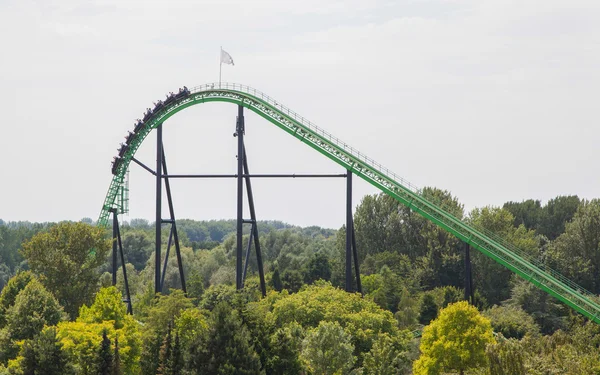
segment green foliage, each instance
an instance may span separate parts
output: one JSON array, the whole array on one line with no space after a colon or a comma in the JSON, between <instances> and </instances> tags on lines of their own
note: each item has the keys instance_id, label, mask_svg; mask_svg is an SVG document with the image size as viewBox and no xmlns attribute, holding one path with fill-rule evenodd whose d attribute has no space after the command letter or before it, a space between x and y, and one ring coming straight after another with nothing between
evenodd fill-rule
<instances>
[{"instance_id":1,"label":"green foliage","mask_svg":"<svg viewBox=\"0 0 600 375\"><path fill-rule=\"evenodd\" d=\"M195 303L198 303L202 297L205 289L204 286L203 276L198 272L192 272L186 280L187 292L188 297L193 299Z\"/></svg>"},{"instance_id":2,"label":"green foliage","mask_svg":"<svg viewBox=\"0 0 600 375\"><path fill-rule=\"evenodd\" d=\"M424 329L420 347L421 355L413 366L414 375L431 374L438 374L444 372L457 371L463 374L466 369L480 367L486 365L487 358L485 354L486 345L494 342L490 320L479 314L475 307L471 306L465 300L450 305L440 311L439 317Z\"/></svg>"},{"instance_id":3,"label":"green foliage","mask_svg":"<svg viewBox=\"0 0 600 375\"><path fill-rule=\"evenodd\" d=\"M566 327L565 319L568 314L568 310L565 305L560 302L550 295L524 280L518 279L514 284L511 293L511 297L507 302L508 305L515 306L521 308L533 318L543 334L548 334Z\"/></svg>"},{"instance_id":4,"label":"green foliage","mask_svg":"<svg viewBox=\"0 0 600 375\"><path fill-rule=\"evenodd\" d=\"M430 323L434 319L436 318L438 313L439 307L435 300L433 294L429 293L425 293L422 298L420 311L419 318L419 323L426 325Z\"/></svg>"},{"instance_id":5,"label":"green foliage","mask_svg":"<svg viewBox=\"0 0 600 375\"><path fill-rule=\"evenodd\" d=\"M96 294L94 302L90 307L84 306L81 307L78 320L89 323L99 323L107 321L113 321L115 329L122 329L126 318L127 310L126 306L122 301L122 297L120 293L116 288L111 286L107 288L103 288Z\"/></svg>"},{"instance_id":6,"label":"green foliage","mask_svg":"<svg viewBox=\"0 0 600 375\"><path fill-rule=\"evenodd\" d=\"M195 374L262 374L261 365L258 355L250 343L251 339L248 330L243 324L238 311L231 308L229 304L222 302L217 305L211 313L207 335L199 336L192 346L189 367Z\"/></svg>"},{"instance_id":7,"label":"green foliage","mask_svg":"<svg viewBox=\"0 0 600 375\"><path fill-rule=\"evenodd\" d=\"M302 341L304 337L304 330L298 323L294 322L276 330L270 338L270 346L271 350L267 362L267 373L275 375L298 374L302 373L302 363L300 360L299 354L302 348Z\"/></svg>"},{"instance_id":8,"label":"green foliage","mask_svg":"<svg viewBox=\"0 0 600 375\"><path fill-rule=\"evenodd\" d=\"M304 277L304 281L309 284L310 284L317 280L322 280L329 281L331 277L331 265L330 267L328 256L322 252L318 252L313 255L308 264Z\"/></svg>"},{"instance_id":9,"label":"green foliage","mask_svg":"<svg viewBox=\"0 0 600 375\"><path fill-rule=\"evenodd\" d=\"M139 230L124 230L122 237L122 242L124 255L127 263L132 264L138 272L143 269L150 257L154 248L154 241L147 231Z\"/></svg>"},{"instance_id":10,"label":"green foliage","mask_svg":"<svg viewBox=\"0 0 600 375\"><path fill-rule=\"evenodd\" d=\"M524 349L522 344L518 341L514 339L502 340L497 343L488 345L486 351L489 361L489 375L504 375L508 374L513 375L526 375Z\"/></svg>"},{"instance_id":11,"label":"green foliage","mask_svg":"<svg viewBox=\"0 0 600 375\"><path fill-rule=\"evenodd\" d=\"M167 333L167 328L170 322L177 319L182 312L193 307L193 302L180 290L171 290L170 295L160 295L154 300L153 305L149 310L147 318L143 328L142 334L143 346L141 358L142 373L147 374L155 374L159 365L159 352L164 338Z\"/></svg>"},{"instance_id":12,"label":"green foliage","mask_svg":"<svg viewBox=\"0 0 600 375\"><path fill-rule=\"evenodd\" d=\"M283 272L282 279L281 277L283 288L284 288L293 293L297 292L301 288L304 283L302 273L297 269L288 269Z\"/></svg>"},{"instance_id":13,"label":"green foliage","mask_svg":"<svg viewBox=\"0 0 600 375\"><path fill-rule=\"evenodd\" d=\"M400 291L400 300L398 304L398 310L395 314L395 319L396 317L398 323L398 327L402 329L412 329L416 328L416 327L420 313L419 308L419 303L418 299L412 296L406 288L402 287Z\"/></svg>"},{"instance_id":14,"label":"green foliage","mask_svg":"<svg viewBox=\"0 0 600 375\"><path fill-rule=\"evenodd\" d=\"M112 347L106 348L105 336L109 341L114 343L113 370L122 368L126 374L138 374L140 370L140 358L142 347L142 340L139 323L131 316L126 314L126 309L121 299L120 294L115 287L108 287L100 290L97 294L93 303L90 307L82 306L80 315L75 322L63 322L58 325L58 334L65 349L69 354L79 374L94 374L98 366L98 353L102 352L104 357L108 357L108 352L113 351Z\"/></svg>"},{"instance_id":15,"label":"green foliage","mask_svg":"<svg viewBox=\"0 0 600 375\"><path fill-rule=\"evenodd\" d=\"M330 322L336 322L348 332L352 334L351 339L357 356L369 351L380 333L387 333L393 336L400 336L404 343L408 344L408 333L399 332L394 318L391 312L383 310L373 302L363 298L358 294L351 294L336 288L325 282L321 282L314 285L308 286L299 292L291 295L281 294L276 298L272 296L257 303L271 309L269 318L279 327L296 322L300 324L305 330L316 327L323 321ZM362 357L358 357L358 365L362 363Z\"/></svg>"},{"instance_id":16,"label":"green foliage","mask_svg":"<svg viewBox=\"0 0 600 375\"><path fill-rule=\"evenodd\" d=\"M283 284L278 267L275 267L275 268L272 274L271 281L271 285L275 291L280 292L283 288Z\"/></svg>"},{"instance_id":17,"label":"green foliage","mask_svg":"<svg viewBox=\"0 0 600 375\"><path fill-rule=\"evenodd\" d=\"M0 328L3 328L6 324L6 315L8 310L15 302L16 298L20 291L24 289L27 284L34 278L33 274L29 271L23 271L25 272L20 272L10 279L6 285L2 290L0 294Z\"/></svg>"},{"instance_id":18,"label":"green foliage","mask_svg":"<svg viewBox=\"0 0 600 375\"><path fill-rule=\"evenodd\" d=\"M378 275L371 275L364 278L364 290L367 296L371 297L382 308L389 310L394 314L397 310L400 300L402 291L402 279L392 271L388 267L384 265Z\"/></svg>"},{"instance_id":19,"label":"green foliage","mask_svg":"<svg viewBox=\"0 0 600 375\"><path fill-rule=\"evenodd\" d=\"M364 356L363 375L385 375L408 374L410 370L410 361L406 352L406 344L402 342L396 337L385 334L380 334L370 351Z\"/></svg>"},{"instance_id":20,"label":"green foliage","mask_svg":"<svg viewBox=\"0 0 600 375\"><path fill-rule=\"evenodd\" d=\"M20 362L23 375L34 375L38 374L51 375L67 375L75 373L71 365L65 352L62 351L62 345L58 339L56 329L52 326L39 333L33 340L26 340L23 346L21 353L22 358Z\"/></svg>"},{"instance_id":21,"label":"green foliage","mask_svg":"<svg viewBox=\"0 0 600 375\"><path fill-rule=\"evenodd\" d=\"M205 334L208 329L208 324L206 318L199 309L192 308L181 311L179 315L175 320L174 328L176 335L179 339L183 348L188 348L196 338Z\"/></svg>"},{"instance_id":22,"label":"green foliage","mask_svg":"<svg viewBox=\"0 0 600 375\"><path fill-rule=\"evenodd\" d=\"M523 224L527 229L534 230L538 230L542 223L544 212L542 208L540 200L530 199L522 202L507 202L503 205L503 209L507 210L513 215L514 219L513 223L514 227L518 227Z\"/></svg>"},{"instance_id":23,"label":"green foliage","mask_svg":"<svg viewBox=\"0 0 600 375\"><path fill-rule=\"evenodd\" d=\"M157 370L156 375L170 375L172 372L169 363L172 357L172 327L171 323L169 323L165 337L159 351L159 365Z\"/></svg>"},{"instance_id":24,"label":"green foliage","mask_svg":"<svg viewBox=\"0 0 600 375\"><path fill-rule=\"evenodd\" d=\"M113 370L113 355L111 346L111 342L109 338L106 329L102 333L102 341L99 349L97 354L96 365L96 374L101 375L111 375L111 371Z\"/></svg>"},{"instance_id":25,"label":"green foliage","mask_svg":"<svg viewBox=\"0 0 600 375\"><path fill-rule=\"evenodd\" d=\"M559 196L548 201L544 208L543 219L538 232L551 240L553 240L560 236L565 230L565 225L572 220L580 204L580 199L576 196Z\"/></svg>"},{"instance_id":26,"label":"green foliage","mask_svg":"<svg viewBox=\"0 0 600 375\"><path fill-rule=\"evenodd\" d=\"M14 305L9 308L7 314L7 327L10 333L11 339L16 340L31 339L40 332L46 325L50 326L55 325L63 319L63 312L62 308L52 294L36 279L32 279L16 297Z\"/></svg>"},{"instance_id":27,"label":"green foliage","mask_svg":"<svg viewBox=\"0 0 600 375\"><path fill-rule=\"evenodd\" d=\"M551 266L561 271L566 276L585 288L596 294L600 293L600 200L596 199L589 201L583 199L571 223L567 224L565 230L548 249L548 255Z\"/></svg>"},{"instance_id":28,"label":"green foliage","mask_svg":"<svg viewBox=\"0 0 600 375\"><path fill-rule=\"evenodd\" d=\"M74 223L64 222L51 227L48 231L36 235L22 245L23 254L32 270L41 276L42 283L53 293L69 315L74 319L81 305L90 301L97 289L98 281L100 275L99 268L104 262L111 246L110 241L105 239L105 233L103 228L95 227L82 223Z\"/></svg>"},{"instance_id":29,"label":"green foliage","mask_svg":"<svg viewBox=\"0 0 600 375\"><path fill-rule=\"evenodd\" d=\"M469 220L473 226L492 232L508 241L532 257L539 256L538 242L533 231L526 229L523 225L516 229L513 225L514 219L511 213L507 210L495 207L485 207L480 209L474 209L470 214ZM474 278L475 287L490 304L497 304L509 298L510 286L510 282L513 276L512 272L503 266L493 260L475 252L472 257L473 273L478 276Z\"/></svg>"},{"instance_id":30,"label":"green foliage","mask_svg":"<svg viewBox=\"0 0 600 375\"><path fill-rule=\"evenodd\" d=\"M532 317L519 307L511 306L495 306L483 312L483 315L490 320L495 333L500 333L506 338L510 338L521 339L527 335L536 336L540 334L540 329Z\"/></svg>"},{"instance_id":31,"label":"green foliage","mask_svg":"<svg viewBox=\"0 0 600 375\"><path fill-rule=\"evenodd\" d=\"M317 327L308 331L302 345L302 349L300 357L309 371L316 374L330 375L337 374L348 374L353 367L356 360L353 354L354 348L351 342L351 338L337 322L331 322L321 321Z\"/></svg>"}]
</instances>

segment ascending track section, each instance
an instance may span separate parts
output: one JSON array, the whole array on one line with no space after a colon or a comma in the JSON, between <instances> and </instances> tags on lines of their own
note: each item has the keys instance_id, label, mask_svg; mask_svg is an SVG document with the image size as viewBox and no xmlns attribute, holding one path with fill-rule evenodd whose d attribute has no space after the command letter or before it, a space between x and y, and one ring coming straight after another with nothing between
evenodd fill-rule
<instances>
[{"instance_id":1,"label":"ascending track section","mask_svg":"<svg viewBox=\"0 0 600 375\"><path fill-rule=\"evenodd\" d=\"M522 251L491 234L475 228L457 218L423 197L418 189L383 166L313 124L268 96L250 87L238 84L218 83L199 86L189 90L185 89L169 101L148 112L143 121L138 122L130 135L124 148L113 164L113 178L102 208L98 223L107 227L111 210L119 209L118 197L124 190L125 175L129 165L139 146L150 132L176 113L192 105L210 102L228 102L248 108L278 127L358 176L432 222L535 285L595 322L600 324L600 306L597 302L597 297L536 260L530 258Z\"/></svg>"}]
</instances>

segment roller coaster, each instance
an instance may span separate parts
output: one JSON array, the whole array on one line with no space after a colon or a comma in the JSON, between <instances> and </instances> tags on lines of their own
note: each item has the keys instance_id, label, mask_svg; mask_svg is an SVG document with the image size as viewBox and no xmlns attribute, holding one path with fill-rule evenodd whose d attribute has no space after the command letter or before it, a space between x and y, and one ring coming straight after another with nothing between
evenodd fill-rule
<instances>
[{"instance_id":1,"label":"roller coaster","mask_svg":"<svg viewBox=\"0 0 600 375\"><path fill-rule=\"evenodd\" d=\"M98 225L108 227L111 213L115 216L125 211L126 173L137 150L152 130L160 130L163 123L178 112L193 105L211 102L226 102L236 104L242 117L242 108L247 108L347 170L349 176L355 174L402 204L482 253L559 300L596 323L600 323L600 304L597 296L581 287L497 235L471 225L454 216L423 196L418 188L339 139L328 133L267 95L255 89L241 84L223 83L213 83L190 88L185 87L176 94L172 94L163 102L156 103L154 110L148 109L143 118L134 124L134 131L129 133L112 165L113 177L99 216ZM240 155L244 154L243 144L238 150ZM238 254L242 250L238 238ZM240 166L237 173L241 177L242 170ZM351 240L353 236L346 235Z\"/></svg>"}]
</instances>

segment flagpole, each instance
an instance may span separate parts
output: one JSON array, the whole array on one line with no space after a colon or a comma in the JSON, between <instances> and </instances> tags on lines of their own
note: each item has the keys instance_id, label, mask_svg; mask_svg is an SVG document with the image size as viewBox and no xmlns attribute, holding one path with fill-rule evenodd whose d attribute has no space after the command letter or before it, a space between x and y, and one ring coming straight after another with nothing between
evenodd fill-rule
<instances>
[{"instance_id":1,"label":"flagpole","mask_svg":"<svg viewBox=\"0 0 600 375\"><path fill-rule=\"evenodd\" d=\"M219 77L219 88L221 88L221 80L222 64L222 45L220 48L221 51L219 57L220 62Z\"/></svg>"}]
</instances>

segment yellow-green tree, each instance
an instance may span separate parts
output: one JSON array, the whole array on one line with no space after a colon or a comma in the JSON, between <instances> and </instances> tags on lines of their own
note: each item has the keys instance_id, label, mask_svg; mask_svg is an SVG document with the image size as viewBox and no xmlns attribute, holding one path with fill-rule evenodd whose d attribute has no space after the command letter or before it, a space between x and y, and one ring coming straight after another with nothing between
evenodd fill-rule
<instances>
[{"instance_id":1,"label":"yellow-green tree","mask_svg":"<svg viewBox=\"0 0 600 375\"><path fill-rule=\"evenodd\" d=\"M80 374L93 374L95 370L95 363L98 351L101 345L104 331L113 345L118 339L119 345L119 353L121 368L124 374L140 374L140 359L142 344L141 334L139 324L132 316L126 314L126 306L121 300L121 295L115 287L102 288L96 295L94 303L89 307L84 305L80 310L79 318L74 322L63 322L58 324L57 331L64 348L70 355L77 369Z\"/></svg>"},{"instance_id":2,"label":"yellow-green tree","mask_svg":"<svg viewBox=\"0 0 600 375\"><path fill-rule=\"evenodd\" d=\"M421 355L418 360L413 363L413 370L415 375L436 375L446 372L458 372L462 375L467 369L479 367L485 365L487 361L486 352L486 345L494 342L493 333L490 321L479 313L477 309L466 302L462 301L449 305L440 311L438 318L434 320L424 329L420 347Z\"/></svg>"}]
</instances>

